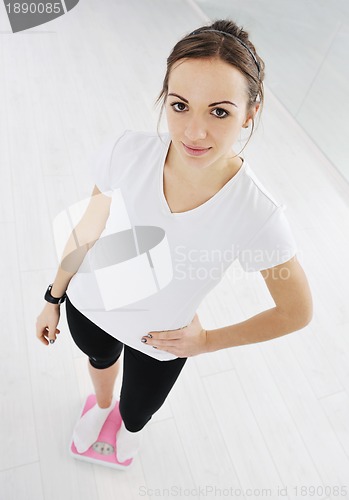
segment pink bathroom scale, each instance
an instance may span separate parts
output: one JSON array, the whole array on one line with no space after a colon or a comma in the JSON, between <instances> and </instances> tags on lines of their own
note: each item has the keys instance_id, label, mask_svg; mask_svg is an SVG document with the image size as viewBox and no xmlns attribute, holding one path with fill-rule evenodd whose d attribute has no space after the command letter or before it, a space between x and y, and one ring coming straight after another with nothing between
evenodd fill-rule
<instances>
[{"instance_id":1,"label":"pink bathroom scale","mask_svg":"<svg viewBox=\"0 0 349 500\"><path fill-rule=\"evenodd\" d=\"M96 464L110 467L121 470L128 469L133 461L133 457L121 463L116 460L116 434L121 426L122 420L119 410L119 401L117 401L113 410L109 415L102 428L97 440L86 452L82 453L78 452L72 439L69 451L74 458ZM96 404L96 398L95 394L90 394L85 401L80 418L92 407Z\"/></svg>"}]
</instances>

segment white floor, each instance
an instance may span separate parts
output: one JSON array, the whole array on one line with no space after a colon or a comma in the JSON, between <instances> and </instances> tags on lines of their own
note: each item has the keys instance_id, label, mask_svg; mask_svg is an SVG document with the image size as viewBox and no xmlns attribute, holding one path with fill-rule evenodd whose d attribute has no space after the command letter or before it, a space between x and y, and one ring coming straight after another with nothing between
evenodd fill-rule
<instances>
[{"instance_id":1,"label":"white floor","mask_svg":"<svg viewBox=\"0 0 349 500\"><path fill-rule=\"evenodd\" d=\"M67 206L89 195L94 184L86 169L99 144L123 128L155 131L158 113L152 106L160 90L168 53L178 38L201 24L202 17L191 1L179 0L105 1L83 0L70 13L29 33L0 34L0 87L1 91L0 148L1 301L0 374L0 496L1 500L91 500L175 498L301 498L330 499L349 498L349 311L348 307L349 189L343 178L268 87L267 103L258 132L244 154L264 184L287 205L287 214L299 246L299 257L308 276L313 293L315 310L313 322L300 331L269 342L220 351L190 358L163 407L146 426L143 446L131 470L123 472L75 461L67 453L72 431L85 396L92 390L85 357L76 347L69 334L63 305L61 309L60 338L53 346L45 347L35 338L35 321L44 304L43 294L56 272L56 258L52 230L53 217ZM234 263L220 285L206 298L198 311L202 324L209 329L242 321L274 304L259 273L243 274ZM0 28L6 30L3 19Z\"/></svg>"}]
</instances>

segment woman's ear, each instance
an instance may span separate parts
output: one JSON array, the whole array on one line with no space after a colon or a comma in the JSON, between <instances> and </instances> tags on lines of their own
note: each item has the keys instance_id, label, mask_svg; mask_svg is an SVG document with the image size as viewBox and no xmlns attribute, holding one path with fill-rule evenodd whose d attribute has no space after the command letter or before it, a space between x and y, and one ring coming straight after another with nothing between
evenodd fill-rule
<instances>
[{"instance_id":1,"label":"woman's ear","mask_svg":"<svg viewBox=\"0 0 349 500\"><path fill-rule=\"evenodd\" d=\"M260 103L255 103L251 108L246 117L246 119L242 126L244 127L242 128L248 128L250 120L253 120L255 117L257 113L260 106Z\"/></svg>"}]
</instances>

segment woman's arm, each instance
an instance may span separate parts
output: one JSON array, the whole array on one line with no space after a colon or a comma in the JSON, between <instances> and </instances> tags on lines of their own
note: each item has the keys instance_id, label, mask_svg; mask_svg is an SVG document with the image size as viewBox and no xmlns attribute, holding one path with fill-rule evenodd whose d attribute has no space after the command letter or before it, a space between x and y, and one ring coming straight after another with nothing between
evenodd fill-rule
<instances>
[{"instance_id":1,"label":"woman's arm","mask_svg":"<svg viewBox=\"0 0 349 500\"><path fill-rule=\"evenodd\" d=\"M311 321L313 313L313 306L311 293L308 282L303 269L295 257L288 261L269 269L260 271L273 298L276 306L252 317L245 321L236 324L213 330L207 330L206 341L206 352L211 352L222 349L270 340L303 328Z\"/></svg>"},{"instance_id":2,"label":"woman's arm","mask_svg":"<svg viewBox=\"0 0 349 500\"><path fill-rule=\"evenodd\" d=\"M51 293L52 297L61 297L65 292L71 279L78 270L88 251L99 238L105 227L110 211L111 198L101 193L96 185L93 190L89 204L83 216L71 233L65 246L57 273L52 286Z\"/></svg>"},{"instance_id":3,"label":"woman's arm","mask_svg":"<svg viewBox=\"0 0 349 500\"><path fill-rule=\"evenodd\" d=\"M303 328L311 321L313 312L311 292L304 271L294 256L293 258L287 262L269 269L260 271L273 298L276 306L252 317L243 322L217 329L211 330L203 329L196 313L191 323L185 327L176 330L164 331L152 331L145 335L140 340L155 348L169 352L179 357L188 357L207 352L212 352L217 350L269 340Z\"/></svg>"}]
</instances>

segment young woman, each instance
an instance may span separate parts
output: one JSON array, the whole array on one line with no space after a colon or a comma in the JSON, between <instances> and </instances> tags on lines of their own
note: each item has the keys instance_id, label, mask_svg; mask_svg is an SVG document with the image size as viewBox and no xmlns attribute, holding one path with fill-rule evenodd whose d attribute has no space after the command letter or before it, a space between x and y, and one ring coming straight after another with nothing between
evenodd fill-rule
<instances>
[{"instance_id":1,"label":"young woman","mask_svg":"<svg viewBox=\"0 0 349 500\"><path fill-rule=\"evenodd\" d=\"M142 429L164 402L189 357L226 348L269 340L302 328L310 322L312 315L312 300L306 276L296 257L296 245L282 205L277 202L258 179L246 161L233 150L242 128L254 127L254 120L263 101L264 62L258 55L246 32L230 20L218 20L183 37L174 47L167 61L167 70L158 100L166 111L169 133L160 134L127 130L103 147L94 170L95 184L88 208L70 236L54 281L45 294L47 303L37 319L37 337L46 345L55 341L59 332L60 303L66 298L67 323L75 343L88 357L88 365L98 403L78 421L74 431L74 441L79 453L86 451L96 440L102 426L116 402L113 392L122 350L125 354L119 406L123 423L117 435L117 459L120 463L134 456L140 448ZM209 291L219 283L227 269L236 258L246 272L260 271L275 302L275 306L240 323L213 330L203 328L195 311Z\"/></svg>"}]
</instances>

